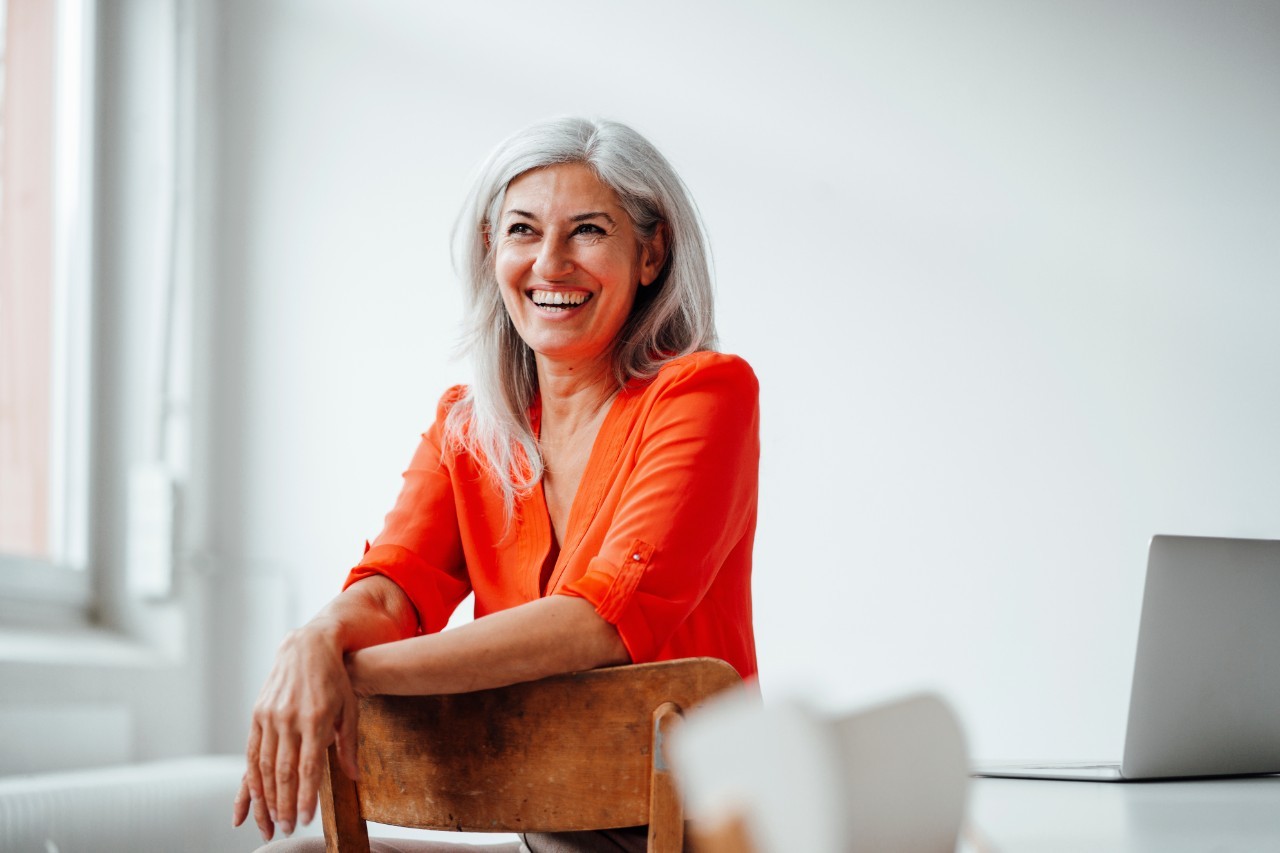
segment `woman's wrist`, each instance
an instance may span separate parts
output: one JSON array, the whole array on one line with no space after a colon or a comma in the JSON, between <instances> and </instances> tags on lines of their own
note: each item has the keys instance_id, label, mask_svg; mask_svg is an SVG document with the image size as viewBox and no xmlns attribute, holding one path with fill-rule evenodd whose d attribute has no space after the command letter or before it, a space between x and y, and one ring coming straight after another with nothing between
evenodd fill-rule
<instances>
[{"instance_id":1,"label":"woman's wrist","mask_svg":"<svg viewBox=\"0 0 1280 853\"><path fill-rule=\"evenodd\" d=\"M372 695L379 692L372 683L369 662L368 650L359 650L346 653L344 660L347 674L353 691L360 697Z\"/></svg>"},{"instance_id":2,"label":"woman's wrist","mask_svg":"<svg viewBox=\"0 0 1280 853\"><path fill-rule=\"evenodd\" d=\"M430 638L421 637L373 646L347 653L343 658L353 692L362 697L378 694L413 695L440 692L460 692L458 688L440 690L450 687L426 676L433 671L432 662L437 657L432 654L438 634Z\"/></svg>"},{"instance_id":3,"label":"woman's wrist","mask_svg":"<svg viewBox=\"0 0 1280 853\"><path fill-rule=\"evenodd\" d=\"M285 643L307 643L334 649L341 653L345 650L345 632L341 621L321 614L289 632L286 636Z\"/></svg>"}]
</instances>

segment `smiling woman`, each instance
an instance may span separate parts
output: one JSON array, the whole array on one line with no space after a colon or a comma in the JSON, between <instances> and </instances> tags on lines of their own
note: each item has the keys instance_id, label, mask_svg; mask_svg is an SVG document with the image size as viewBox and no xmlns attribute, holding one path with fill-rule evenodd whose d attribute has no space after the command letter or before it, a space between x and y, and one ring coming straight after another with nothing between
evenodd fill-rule
<instances>
[{"instance_id":1,"label":"smiling woman","mask_svg":"<svg viewBox=\"0 0 1280 853\"><path fill-rule=\"evenodd\" d=\"M583 163L548 166L526 173L512 182L507 191L495 248L495 269L505 307L520 337L536 355L540 370L554 367L560 373L592 368L610 371L609 353L632 310L638 288L652 284L666 259L662 228L646 241L640 239L631 220L613 192ZM548 377L540 376L540 388Z\"/></svg>"},{"instance_id":2,"label":"smiling woman","mask_svg":"<svg viewBox=\"0 0 1280 853\"><path fill-rule=\"evenodd\" d=\"M495 268L505 307L520 337L540 359L538 365L568 370L586 364L609 369L608 353L632 310L638 287L652 285L666 259L662 229L645 242L636 235L634 224L618 202L616 195L583 163L547 166L522 175L508 187L495 252Z\"/></svg>"},{"instance_id":3,"label":"smiling woman","mask_svg":"<svg viewBox=\"0 0 1280 853\"><path fill-rule=\"evenodd\" d=\"M683 185L663 156L633 130L616 123L566 119L535 125L506 140L489 158L458 222L456 259L466 285L476 384L448 390L406 473L403 490L381 533L349 577L344 591L312 621L285 639L255 709L247 750L248 768L234 811L237 824L252 810L265 838L312 818L323 753L334 742L347 772L354 776L356 695L451 693L482 689L613 664L705 656L724 658L746 678L756 673L750 590L759 454L757 385L751 369L738 357L716 353L710 279L700 224ZM633 827L598 833L527 834L509 850L575 851L644 849L647 828ZM475 592L476 621L456 629L441 631L467 593ZM271 849L321 849L314 841L278 842ZM396 842L402 849L439 850L441 845Z\"/></svg>"}]
</instances>

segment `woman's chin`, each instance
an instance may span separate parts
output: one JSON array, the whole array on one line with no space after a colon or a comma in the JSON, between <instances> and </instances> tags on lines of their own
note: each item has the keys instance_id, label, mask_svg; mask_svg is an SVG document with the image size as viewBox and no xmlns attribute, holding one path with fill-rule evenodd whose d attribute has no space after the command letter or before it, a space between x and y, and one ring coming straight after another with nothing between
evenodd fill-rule
<instances>
[{"instance_id":1,"label":"woman's chin","mask_svg":"<svg viewBox=\"0 0 1280 853\"><path fill-rule=\"evenodd\" d=\"M578 370L588 365L607 365L611 362L612 346L606 347L585 345L580 341L573 341L537 339L531 341L526 338L526 342L534 352L536 360L540 368L559 368L573 370Z\"/></svg>"}]
</instances>

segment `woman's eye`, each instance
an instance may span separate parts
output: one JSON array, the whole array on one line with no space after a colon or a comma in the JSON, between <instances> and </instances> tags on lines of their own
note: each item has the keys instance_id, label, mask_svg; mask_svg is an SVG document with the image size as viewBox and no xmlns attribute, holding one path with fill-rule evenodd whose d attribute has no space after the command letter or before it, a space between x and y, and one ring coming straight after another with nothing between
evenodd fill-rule
<instances>
[{"instance_id":1,"label":"woman's eye","mask_svg":"<svg viewBox=\"0 0 1280 853\"><path fill-rule=\"evenodd\" d=\"M599 226L592 223L582 223L575 228L574 233L577 234L602 235L606 232Z\"/></svg>"},{"instance_id":2,"label":"woman's eye","mask_svg":"<svg viewBox=\"0 0 1280 853\"><path fill-rule=\"evenodd\" d=\"M518 235L531 234L532 230L526 223L513 223L508 227L507 232L508 235Z\"/></svg>"}]
</instances>

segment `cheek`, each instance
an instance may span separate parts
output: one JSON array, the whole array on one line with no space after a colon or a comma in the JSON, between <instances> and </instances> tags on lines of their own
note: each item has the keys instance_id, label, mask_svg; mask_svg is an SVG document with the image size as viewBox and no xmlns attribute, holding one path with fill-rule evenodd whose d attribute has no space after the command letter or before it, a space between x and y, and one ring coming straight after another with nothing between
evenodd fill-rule
<instances>
[{"instance_id":1,"label":"cheek","mask_svg":"<svg viewBox=\"0 0 1280 853\"><path fill-rule=\"evenodd\" d=\"M499 279L499 294L508 316L514 320L518 318L525 305L523 293Z\"/></svg>"},{"instance_id":2,"label":"cheek","mask_svg":"<svg viewBox=\"0 0 1280 853\"><path fill-rule=\"evenodd\" d=\"M500 254L495 260L494 265L494 274L501 288L505 291L509 286L513 279L514 267L509 258Z\"/></svg>"},{"instance_id":3,"label":"cheek","mask_svg":"<svg viewBox=\"0 0 1280 853\"><path fill-rule=\"evenodd\" d=\"M494 262L494 272L499 283L504 286L516 286L523 277L533 262L528 252L521 251L516 247L500 245L495 255Z\"/></svg>"},{"instance_id":4,"label":"cheek","mask_svg":"<svg viewBox=\"0 0 1280 853\"><path fill-rule=\"evenodd\" d=\"M505 260L500 256L495 258L494 273L497 283L500 296L509 315L518 308L523 295L519 287L519 278L509 259Z\"/></svg>"}]
</instances>

